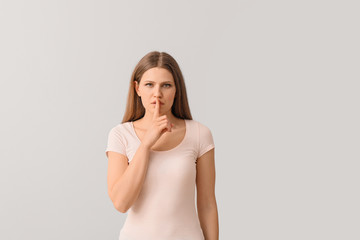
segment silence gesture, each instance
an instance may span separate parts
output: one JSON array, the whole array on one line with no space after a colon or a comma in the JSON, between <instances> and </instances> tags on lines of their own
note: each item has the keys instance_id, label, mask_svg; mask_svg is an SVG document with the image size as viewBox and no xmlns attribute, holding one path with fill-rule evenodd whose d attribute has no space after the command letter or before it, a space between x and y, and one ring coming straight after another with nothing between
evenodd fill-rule
<instances>
[{"instance_id":1,"label":"silence gesture","mask_svg":"<svg viewBox=\"0 0 360 240\"><path fill-rule=\"evenodd\" d=\"M151 148L164 133L168 131L171 132L172 128L175 125L169 121L166 115L160 115L160 101L157 97L156 100L155 107L153 115L152 122L152 123L146 133L142 142L142 143L150 148Z\"/></svg>"}]
</instances>

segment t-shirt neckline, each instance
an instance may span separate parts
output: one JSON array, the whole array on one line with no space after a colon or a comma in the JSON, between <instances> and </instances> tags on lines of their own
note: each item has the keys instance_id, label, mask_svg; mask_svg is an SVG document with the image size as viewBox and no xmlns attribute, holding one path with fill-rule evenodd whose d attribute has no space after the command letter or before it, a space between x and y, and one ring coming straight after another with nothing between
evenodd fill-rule
<instances>
[{"instance_id":1,"label":"t-shirt neckline","mask_svg":"<svg viewBox=\"0 0 360 240\"><path fill-rule=\"evenodd\" d=\"M188 120L186 119L184 119L185 123L185 134L182 140L179 144L172 148L168 150L154 150L150 149L151 152L159 153L163 153L172 151L177 149L182 146L187 138L189 131L189 127ZM130 128L138 142L141 143L141 141L137 135L133 124L133 121L129 121Z\"/></svg>"}]
</instances>

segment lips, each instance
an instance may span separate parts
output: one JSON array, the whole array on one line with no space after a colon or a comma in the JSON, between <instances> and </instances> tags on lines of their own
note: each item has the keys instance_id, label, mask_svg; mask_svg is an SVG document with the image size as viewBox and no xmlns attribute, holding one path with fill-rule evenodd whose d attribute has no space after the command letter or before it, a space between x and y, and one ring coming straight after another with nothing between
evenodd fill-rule
<instances>
[{"instance_id":1,"label":"lips","mask_svg":"<svg viewBox=\"0 0 360 240\"><path fill-rule=\"evenodd\" d=\"M154 102L150 103L152 104L156 104L155 100ZM165 104L161 102L160 102L161 105Z\"/></svg>"}]
</instances>

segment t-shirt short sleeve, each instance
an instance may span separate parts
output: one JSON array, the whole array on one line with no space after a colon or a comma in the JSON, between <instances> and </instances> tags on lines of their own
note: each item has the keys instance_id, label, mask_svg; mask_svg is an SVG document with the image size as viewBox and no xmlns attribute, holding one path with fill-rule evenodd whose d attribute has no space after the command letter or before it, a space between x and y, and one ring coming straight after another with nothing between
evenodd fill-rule
<instances>
[{"instance_id":1,"label":"t-shirt short sleeve","mask_svg":"<svg viewBox=\"0 0 360 240\"><path fill-rule=\"evenodd\" d=\"M199 124L199 129L198 127L199 133L199 149L197 158L201 157L204 154L210 150L215 147L213 137L210 129L206 126L200 123Z\"/></svg>"},{"instance_id":2,"label":"t-shirt short sleeve","mask_svg":"<svg viewBox=\"0 0 360 240\"><path fill-rule=\"evenodd\" d=\"M121 133L117 127L115 127L111 129L108 135L108 139L107 146L105 152L107 157L107 152L110 151L116 152L122 154L126 156L126 148L124 142L125 142Z\"/></svg>"}]
</instances>

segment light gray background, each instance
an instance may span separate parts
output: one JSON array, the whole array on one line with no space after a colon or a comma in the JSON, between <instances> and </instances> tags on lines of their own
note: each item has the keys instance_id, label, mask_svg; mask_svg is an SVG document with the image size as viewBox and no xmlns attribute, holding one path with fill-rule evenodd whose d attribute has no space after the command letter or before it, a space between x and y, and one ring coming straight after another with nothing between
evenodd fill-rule
<instances>
[{"instance_id":1,"label":"light gray background","mask_svg":"<svg viewBox=\"0 0 360 240\"><path fill-rule=\"evenodd\" d=\"M153 50L164 51L174 56L183 71L193 118L210 127L215 141L216 189L221 240L233 239L260 240L360 239L359 176L360 145L359 110L359 53L359 1L265 1L78 1L26 1L2 0L0 4L1 152L1 194L0 239L95 239L116 239L127 215L116 211L107 194L107 162L105 151L108 131L122 120L131 72L142 56Z\"/></svg>"}]
</instances>

